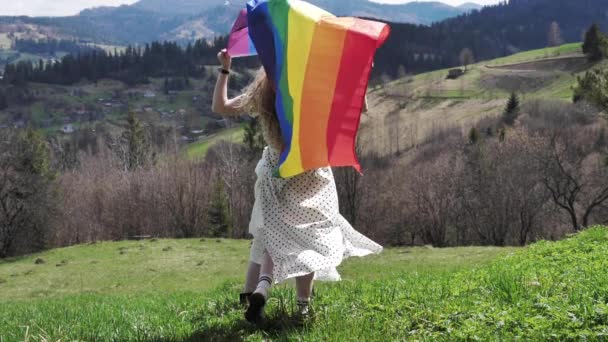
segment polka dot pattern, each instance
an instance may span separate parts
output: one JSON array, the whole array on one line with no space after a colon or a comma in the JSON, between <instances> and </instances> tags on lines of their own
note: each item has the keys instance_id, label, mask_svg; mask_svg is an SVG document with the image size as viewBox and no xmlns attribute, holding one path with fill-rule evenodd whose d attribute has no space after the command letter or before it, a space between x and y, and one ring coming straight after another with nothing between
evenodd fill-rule
<instances>
[{"instance_id":1,"label":"polka dot pattern","mask_svg":"<svg viewBox=\"0 0 608 342\"><path fill-rule=\"evenodd\" d=\"M263 156L256 168L257 180L255 187L255 202L249 230L254 237L250 258L252 262L261 263L264 248L268 251L275 265L273 277L277 284L287 279L315 272L315 279L323 281L340 281L340 276L336 268L346 257L361 256L382 252L382 247L358 232L339 214L337 191L331 168L322 168L293 177L284 179L274 177L273 173L279 162L279 151L267 146L264 151Z\"/></svg>"}]
</instances>

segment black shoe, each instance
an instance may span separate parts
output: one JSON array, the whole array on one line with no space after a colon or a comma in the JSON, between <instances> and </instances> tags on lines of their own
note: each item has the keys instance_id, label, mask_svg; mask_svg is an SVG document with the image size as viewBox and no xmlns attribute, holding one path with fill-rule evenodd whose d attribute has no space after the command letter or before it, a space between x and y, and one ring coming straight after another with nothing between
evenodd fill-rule
<instances>
[{"instance_id":1,"label":"black shoe","mask_svg":"<svg viewBox=\"0 0 608 342\"><path fill-rule=\"evenodd\" d=\"M263 322L264 316L264 308L266 304L266 298L262 294L258 293L253 293L249 298L249 306L245 314L245 318L250 322L255 324L259 324Z\"/></svg>"},{"instance_id":2,"label":"black shoe","mask_svg":"<svg viewBox=\"0 0 608 342\"><path fill-rule=\"evenodd\" d=\"M252 294L252 292L249 292L245 293L241 293L239 296L239 301L241 305L247 305L248 303L249 298Z\"/></svg>"}]
</instances>

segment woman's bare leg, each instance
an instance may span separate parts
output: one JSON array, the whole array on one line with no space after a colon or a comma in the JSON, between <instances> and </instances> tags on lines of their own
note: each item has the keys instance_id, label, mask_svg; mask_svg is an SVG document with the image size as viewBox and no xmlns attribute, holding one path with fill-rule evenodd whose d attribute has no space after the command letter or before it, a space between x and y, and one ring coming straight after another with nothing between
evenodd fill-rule
<instances>
[{"instance_id":1,"label":"woman's bare leg","mask_svg":"<svg viewBox=\"0 0 608 342\"><path fill-rule=\"evenodd\" d=\"M304 276L296 277L296 289L298 300L302 299L303 300L308 300L311 296L314 280L314 272Z\"/></svg>"},{"instance_id":2,"label":"woman's bare leg","mask_svg":"<svg viewBox=\"0 0 608 342\"><path fill-rule=\"evenodd\" d=\"M314 272L304 276L296 277L297 306L297 314L301 319L305 319L309 317L310 311L309 307L310 299L312 292L314 280Z\"/></svg>"},{"instance_id":3,"label":"woman's bare leg","mask_svg":"<svg viewBox=\"0 0 608 342\"><path fill-rule=\"evenodd\" d=\"M244 289L244 293L253 293L257 286L260 275L261 265L250 261L246 277L246 280Z\"/></svg>"}]
</instances>

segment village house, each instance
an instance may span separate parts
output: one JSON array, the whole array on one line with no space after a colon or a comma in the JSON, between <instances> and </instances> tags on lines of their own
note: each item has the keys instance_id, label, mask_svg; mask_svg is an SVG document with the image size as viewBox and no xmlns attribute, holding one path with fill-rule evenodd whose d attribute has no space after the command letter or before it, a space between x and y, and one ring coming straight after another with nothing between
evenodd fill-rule
<instances>
[{"instance_id":1,"label":"village house","mask_svg":"<svg viewBox=\"0 0 608 342\"><path fill-rule=\"evenodd\" d=\"M153 91L149 90L146 90L144 93L144 98L155 98L156 96L156 95Z\"/></svg>"},{"instance_id":2,"label":"village house","mask_svg":"<svg viewBox=\"0 0 608 342\"><path fill-rule=\"evenodd\" d=\"M456 79L463 75L465 73L463 69L459 68L454 68L456 69L451 69L449 70L447 78L450 79Z\"/></svg>"},{"instance_id":3,"label":"village house","mask_svg":"<svg viewBox=\"0 0 608 342\"><path fill-rule=\"evenodd\" d=\"M71 124L66 124L62 127L61 131L66 134L70 134L74 132L74 126Z\"/></svg>"}]
</instances>

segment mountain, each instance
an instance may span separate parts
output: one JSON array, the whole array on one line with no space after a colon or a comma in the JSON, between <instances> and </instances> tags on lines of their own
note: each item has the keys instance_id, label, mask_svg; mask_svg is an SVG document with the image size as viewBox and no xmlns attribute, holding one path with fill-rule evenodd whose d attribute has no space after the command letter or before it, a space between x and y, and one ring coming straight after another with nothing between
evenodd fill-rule
<instances>
[{"instance_id":1,"label":"mountain","mask_svg":"<svg viewBox=\"0 0 608 342\"><path fill-rule=\"evenodd\" d=\"M186 15L188 16L198 14L206 10L225 4L230 4L230 1L226 0L178 0L174 1L160 0L141 0L132 5L132 7L157 13L177 15ZM244 1L231 1L235 3L244 3Z\"/></svg>"},{"instance_id":2,"label":"mountain","mask_svg":"<svg viewBox=\"0 0 608 342\"><path fill-rule=\"evenodd\" d=\"M310 0L310 2L323 8L337 15L344 16L356 16L378 18L393 22L404 22L416 24L428 24L461 14L467 11L467 9L460 9L441 2L412 2L404 4L384 4L362 0Z\"/></svg>"},{"instance_id":3,"label":"mountain","mask_svg":"<svg viewBox=\"0 0 608 342\"><path fill-rule=\"evenodd\" d=\"M0 17L0 34L8 32L2 32L2 24L25 24L22 29L27 30L29 25L42 26L56 31L59 36L70 37L108 44L126 45L163 39L184 42L189 42L195 39L212 37L226 34L238 12L243 6L244 0L176 0L172 1L160 0L141 0L132 5L116 7L98 7L84 10L76 16L62 17ZM377 3L366 0L309 0L309 1L338 15L378 18L393 22L403 22L417 24L430 24L471 11L469 7L453 7L440 2L415 2L398 5L390 5Z\"/></svg>"},{"instance_id":4,"label":"mountain","mask_svg":"<svg viewBox=\"0 0 608 342\"><path fill-rule=\"evenodd\" d=\"M476 3L471 2L467 2L467 3L462 4L457 7L458 8L462 10L469 11L475 10L479 10L484 7L483 6Z\"/></svg>"}]
</instances>

